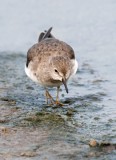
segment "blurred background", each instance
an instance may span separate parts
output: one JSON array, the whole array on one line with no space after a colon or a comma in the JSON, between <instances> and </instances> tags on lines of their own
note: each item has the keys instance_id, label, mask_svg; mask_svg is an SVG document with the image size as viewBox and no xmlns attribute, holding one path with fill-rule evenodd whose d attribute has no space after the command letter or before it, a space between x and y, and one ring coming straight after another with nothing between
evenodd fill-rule
<instances>
[{"instance_id":1,"label":"blurred background","mask_svg":"<svg viewBox=\"0 0 116 160\"><path fill-rule=\"evenodd\" d=\"M116 40L116 34L115 30L116 26L116 19L115 12L116 4L115 0L105 0L99 1L101 0L90 0L86 1L86 0L75 0L71 1L69 0L61 0L57 1L51 0L35 0L31 1L25 0L5 0L0 2L0 34L1 40L0 47L0 51L26 51L31 45L37 41L39 33L45 29L47 29L52 26L53 28L53 32L55 36L71 44L76 49L81 52L81 54L95 51L99 52L102 51L108 53L114 52L115 48Z\"/></svg>"}]
</instances>

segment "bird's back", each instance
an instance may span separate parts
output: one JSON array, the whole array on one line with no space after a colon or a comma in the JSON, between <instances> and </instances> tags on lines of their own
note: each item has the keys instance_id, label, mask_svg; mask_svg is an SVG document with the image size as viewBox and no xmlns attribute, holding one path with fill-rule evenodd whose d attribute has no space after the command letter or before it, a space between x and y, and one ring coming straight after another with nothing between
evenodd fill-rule
<instances>
[{"instance_id":1,"label":"bird's back","mask_svg":"<svg viewBox=\"0 0 116 160\"><path fill-rule=\"evenodd\" d=\"M27 75L29 78L45 87L46 91L46 96L47 102L48 104L48 99L51 99L53 104L55 103L56 104L61 105L60 101L59 103L58 100L58 95L60 86L63 84L67 93L68 93L67 81L72 75L76 73L78 66L77 60L75 59L75 55L73 50L71 46L70 46L66 43L55 38L51 33L52 27L48 29L48 31L41 32L38 41L38 43L37 43L30 48L27 53L27 60L25 68L25 71ZM57 87L57 98L55 102L53 99L47 90L47 87Z\"/></svg>"},{"instance_id":2,"label":"bird's back","mask_svg":"<svg viewBox=\"0 0 116 160\"><path fill-rule=\"evenodd\" d=\"M50 30L41 33L39 37L38 43L35 44L28 50L27 55L27 60L25 70L26 73L33 81L43 83L43 84L47 83L49 83L48 82L50 78L49 73L50 75L50 64L53 65L53 61L55 63L54 65L58 67L56 68L61 68L58 70L66 71L64 70L69 70L71 74L67 74L70 76L76 73L78 66L77 61L76 61L74 52L71 46L70 46L66 43L57 39L50 33L52 28L48 29ZM45 83L42 81L44 80L45 82ZM43 77L44 75L44 78Z\"/></svg>"},{"instance_id":3,"label":"bird's back","mask_svg":"<svg viewBox=\"0 0 116 160\"><path fill-rule=\"evenodd\" d=\"M28 50L27 57L27 62L26 66L28 67L29 62L35 60L33 59L38 59L38 63L42 61L44 59L46 59L44 57L48 58L52 56L54 57L55 56L67 56L71 59L75 59L74 51L73 50L69 45L62 41L57 40L59 39L51 38L47 38L34 45Z\"/></svg>"}]
</instances>

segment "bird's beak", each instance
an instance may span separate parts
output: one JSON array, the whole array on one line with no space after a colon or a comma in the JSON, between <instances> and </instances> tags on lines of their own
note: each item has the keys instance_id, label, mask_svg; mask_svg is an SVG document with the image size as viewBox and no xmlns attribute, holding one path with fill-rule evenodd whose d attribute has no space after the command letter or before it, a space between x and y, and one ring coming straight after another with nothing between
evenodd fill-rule
<instances>
[{"instance_id":1,"label":"bird's beak","mask_svg":"<svg viewBox=\"0 0 116 160\"><path fill-rule=\"evenodd\" d=\"M67 89L66 79L63 78L62 81L63 85L64 84L66 92L68 93L68 87Z\"/></svg>"}]
</instances>

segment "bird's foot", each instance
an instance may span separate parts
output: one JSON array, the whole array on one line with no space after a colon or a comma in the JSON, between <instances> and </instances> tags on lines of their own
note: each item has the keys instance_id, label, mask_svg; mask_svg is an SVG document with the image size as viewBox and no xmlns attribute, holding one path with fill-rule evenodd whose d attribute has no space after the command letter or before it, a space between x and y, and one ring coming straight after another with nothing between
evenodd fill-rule
<instances>
[{"instance_id":1,"label":"bird's foot","mask_svg":"<svg viewBox=\"0 0 116 160\"><path fill-rule=\"evenodd\" d=\"M64 104L57 100L53 103L57 106L64 106Z\"/></svg>"},{"instance_id":2,"label":"bird's foot","mask_svg":"<svg viewBox=\"0 0 116 160\"><path fill-rule=\"evenodd\" d=\"M64 104L59 101L57 97L55 101L53 98L47 90L46 89L45 96L46 96L47 104L48 105L55 106L53 105L58 106L64 106ZM49 102L50 100L50 103L48 103Z\"/></svg>"}]
</instances>

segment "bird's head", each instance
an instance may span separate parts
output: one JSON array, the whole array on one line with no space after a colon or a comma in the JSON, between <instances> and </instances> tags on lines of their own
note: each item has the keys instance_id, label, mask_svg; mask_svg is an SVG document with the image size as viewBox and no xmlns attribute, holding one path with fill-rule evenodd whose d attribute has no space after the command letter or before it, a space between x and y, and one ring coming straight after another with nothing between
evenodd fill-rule
<instances>
[{"instance_id":1,"label":"bird's head","mask_svg":"<svg viewBox=\"0 0 116 160\"><path fill-rule=\"evenodd\" d=\"M71 71L71 68L70 59L65 57L59 56L57 57L53 57L50 62L50 67L51 65L50 69L51 68L50 72L51 76L54 81L58 81L62 83L63 83L63 84L65 87L66 92L68 93L67 80L69 79Z\"/></svg>"}]
</instances>

